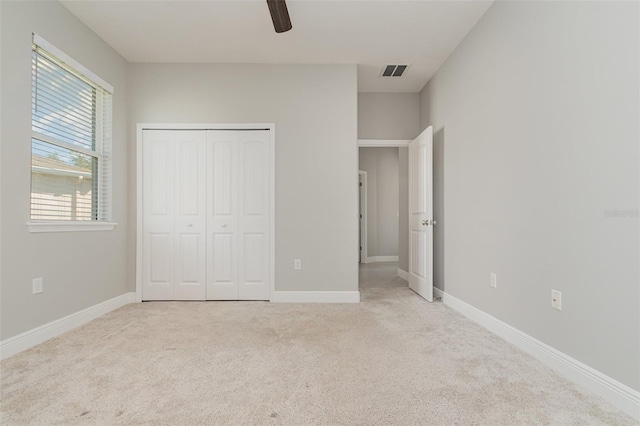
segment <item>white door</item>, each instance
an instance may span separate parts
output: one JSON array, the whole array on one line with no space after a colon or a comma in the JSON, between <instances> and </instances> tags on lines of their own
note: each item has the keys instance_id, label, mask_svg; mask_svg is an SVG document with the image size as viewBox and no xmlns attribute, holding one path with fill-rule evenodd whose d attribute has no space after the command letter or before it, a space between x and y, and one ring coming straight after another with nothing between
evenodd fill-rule
<instances>
[{"instance_id":1,"label":"white door","mask_svg":"<svg viewBox=\"0 0 640 426\"><path fill-rule=\"evenodd\" d=\"M175 283L175 293L174 300L205 300L206 292L206 233L206 158L205 131L175 131L176 147L175 152L176 164L176 194L175 203L176 211L175 230L176 234Z\"/></svg>"},{"instance_id":2,"label":"white door","mask_svg":"<svg viewBox=\"0 0 640 426\"><path fill-rule=\"evenodd\" d=\"M268 131L240 131L239 136L239 235L239 250L240 254L239 265L239 300L268 300L270 292L269 278L270 274L270 243L269 226L270 222L269 205L270 196L269 191L270 137Z\"/></svg>"},{"instance_id":3,"label":"white door","mask_svg":"<svg viewBox=\"0 0 640 426\"><path fill-rule=\"evenodd\" d=\"M207 300L237 300L239 295L238 268L238 241L239 235L238 200L238 131L213 131L207 133L207 170L208 178L207 201L208 205L207 220Z\"/></svg>"},{"instance_id":4,"label":"white door","mask_svg":"<svg viewBox=\"0 0 640 426\"><path fill-rule=\"evenodd\" d=\"M205 208L205 131L182 131L144 130L143 137L143 276L142 300L205 300L205 231L206 221Z\"/></svg>"},{"instance_id":5,"label":"white door","mask_svg":"<svg viewBox=\"0 0 640 426\"><path fill-rule=\"evenodd\" d=\"M174 228L175 216L174 200L175 196L175 163L174 159L175 143L175 136L174 132L144 130L143 135L143 268L142 300L170 300L174 299L175 251L175 232Z\"/></svg>"},{"instance_id":6,"label":"white door","mask_svg":"<svg viewBox=\"0 0 640 426\"><path fill-rule=\"evenodd\" d=\"M428 301L433 301L433 227L436 223L433 219L433 207L432 202L433 196L432 147L433 143L432 126L428 128L409 144L409 277L409 287L418 294Z\"/></svg>"},{"instance_id":7,"label":"white door","mask_svg":"<svg viewBox=\"0 0 640 426\"><path fill-rule=\"evenodd\" d=\"M268 131L207 131L208 192L207 239L207 300L268 300L270 293L270 278L269 191L270 137Z\"/></svg>"}]
</instances>

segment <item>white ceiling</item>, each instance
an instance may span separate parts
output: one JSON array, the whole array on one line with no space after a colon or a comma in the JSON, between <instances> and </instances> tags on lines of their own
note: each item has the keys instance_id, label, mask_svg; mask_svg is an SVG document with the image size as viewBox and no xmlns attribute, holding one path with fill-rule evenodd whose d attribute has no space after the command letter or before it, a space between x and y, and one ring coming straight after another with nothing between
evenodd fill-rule
<instances>
[{"instance_id":1,"label":"white ceiling","mask_svg":"<svg viewBox=\"0 0 640 426\"><path fill-rule=\"evenodd\" d=\"M373 1L369 0L288 0L287 4L294 29L286 33L276 34L273 29L266 1L246 0L221 1L217 0L196 1L178 0L169 1L75 0L61 0L67 8L130 62L229 63L274 63L357 64L359 92L418 92L481 17L494 0L479 0L462 1L452 0L429 1L425 0L404 1L400 0ZM378 77L383 67L387 63L411 63L404 77L392 79Z\"/></svg>"}]
</instances>

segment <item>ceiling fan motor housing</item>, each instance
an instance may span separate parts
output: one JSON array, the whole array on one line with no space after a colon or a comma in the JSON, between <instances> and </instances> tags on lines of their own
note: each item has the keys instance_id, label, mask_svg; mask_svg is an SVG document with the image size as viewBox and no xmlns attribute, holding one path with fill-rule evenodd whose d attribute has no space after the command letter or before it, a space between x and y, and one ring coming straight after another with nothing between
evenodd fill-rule
<instances>
[{"instance_id":1,"label":"ceiling fan motor housing","mask_svg":"<svg viewBox=\"0 0 640 426\"><path fill-rule=\"evenodd\" d=\"M268 5L271 16L274 26L275 31L278 33L282 33L291 30L292 26L288 11L285 0L267 0Z\"/></svg>"}]
</instances>

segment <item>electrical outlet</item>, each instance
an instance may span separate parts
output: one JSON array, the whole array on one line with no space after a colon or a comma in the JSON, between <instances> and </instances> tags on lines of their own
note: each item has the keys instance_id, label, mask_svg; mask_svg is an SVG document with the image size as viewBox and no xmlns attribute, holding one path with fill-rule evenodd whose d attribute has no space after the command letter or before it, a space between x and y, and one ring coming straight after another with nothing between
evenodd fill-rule
<instances>
[{"instance_id":1,"label":"electrical outlet","mask_svg":"<svg viewBox=\"0 0 640 426\"><path fill-rule=\"evenodd\" d=\"M301 270L302 268L302 266L301 259L294 259L294 269L297 270Z\"/></svg>"},{"instance_id":2,"label":"electrical outlet","mask_svg":"<svg viewBox=\"0 0 640 426\"><path fill-rule=\"evenodd\" d=\"M497 288L497 275L494 273L490 273L490 286L493 288Z\"/></svg>"},{"instance_id":3,"label":"electrical outlet","mask_svg":"<svg viewBox=\"0 0 640 426\"><path fill-rule=\"evenodd\" d=\"M559 291L555 290L551 290L551 307L560 311L562 310L562 306L561 301L562 293Z\"/></svg>"},{"instance_id":4,"label":"electrical outlet","mask_svg":"<svg viewBox=\"0 0 640 426\"><path fill-rule=\"evenodd\" d=\"M41 278L36 278L32 280L32 294L38 294L43 292L43 279Z\"/></svg>"}]
</instances>

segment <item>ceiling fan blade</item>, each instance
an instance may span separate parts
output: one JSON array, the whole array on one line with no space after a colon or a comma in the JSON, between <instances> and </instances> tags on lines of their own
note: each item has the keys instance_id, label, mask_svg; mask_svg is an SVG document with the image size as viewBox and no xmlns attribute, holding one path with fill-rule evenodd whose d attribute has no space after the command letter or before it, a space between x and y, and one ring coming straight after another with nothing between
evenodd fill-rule
<instances>
[{"instance_id":1,"label":"ceiling fan blade","mask_svg":"<svg viewBox=\"0 0 640 426\"><path fill-rule=\"evenodd\" d=\"M267 0L268 5L274 26L275 31L278 33L286 32L292 29L292 26L285 0Z\"/></svg>"}]
</instances>

